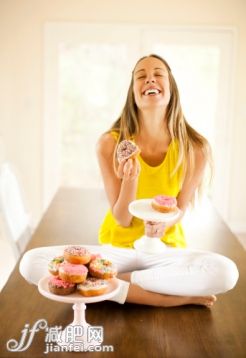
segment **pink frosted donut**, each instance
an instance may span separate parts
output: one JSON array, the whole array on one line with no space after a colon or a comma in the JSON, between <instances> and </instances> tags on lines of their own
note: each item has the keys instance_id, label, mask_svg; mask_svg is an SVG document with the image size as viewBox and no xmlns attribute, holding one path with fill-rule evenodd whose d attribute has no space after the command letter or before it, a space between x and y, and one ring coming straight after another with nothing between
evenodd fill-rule
<instances>
[{"instance_id":1,"label":"pink frosted donut","mask_svg":"<svg viewBox=\"0 0 246 358\"><path fill-rule=\"evenodd\" d=\"M85 248L80 246L68 246L64 251L64 256L65 260L73 264L85 264L89 263L91 259L91 255L89 251Z\"/></svg>"},{"instance_id":2,"label":"pink frosted donut","mask_svg":"<svg viewBox=\"0 0 246 358\"><path fill-rule=\"evenodd\" d=\"M160 212L165 213L171 212L176 210L177 206L177 201L175 197L168 196L164 195L156 195L152 200L151 205L153 209Z\"/></svg>"},{"instance_id":3,"label":"pink frosted donut","mask_svg":"<svg viewBox=\"0 0 246 358\"><path fill-rule=\"evenodd\" d=\"M120 163L124 160L126 160L130 158L136 157L136 156L140 151L138 147L133 141L129 140L124 140L120 142L117 148L117 153L116 151L118 162Z\"/></svg>"},{"instance_id":4,"label":"pink frosted donut","mask_svg":"<svg viewBox=\"0 0 246 358\"><path fill-rule=\"evenodd\" d=\"M88 270L86 266L79 264L73 264L64 261L59 267L59 278L67 282L74 283L80 283L85 281L87 276Z\"/></svg>"},{"instance_id":5,"label":"pink frosted donut","mask_svg":"<svg viewBox=\"0 0 246 358\"><path fill-rule=\"evenodd\" d=\"M48 285L50 292L51 292L57 295L66 295L70 294L74 292L76 288L76 285L73 283L66 282L60 279L59 277L55 276L51 276L48 281Z\"/></svg>"}]
</instances>

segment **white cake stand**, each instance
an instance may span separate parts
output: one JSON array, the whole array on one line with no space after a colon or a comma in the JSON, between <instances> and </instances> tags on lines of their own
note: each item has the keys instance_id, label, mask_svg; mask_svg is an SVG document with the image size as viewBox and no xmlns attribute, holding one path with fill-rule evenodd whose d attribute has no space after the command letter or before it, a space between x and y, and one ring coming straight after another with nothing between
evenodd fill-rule
<instances>
[{"instance_id":1,"label":"white cake stand","mask_svg":"<svg viewBox=\"0 0 246 358\"><path fill-rule=\"evenodd\" d=\"M162 213L157 211L152 208L151 203L152 199L141 199L133 201L129 205L129 211L132 215L145 221L160 222L168 224L177 218L180 214L180 209L177 208L175 211L168 213ZM150 254L160 253L166 250L166 245L157 237L149 237L145 235L139 239L134 242L134 248L139 251Z\"/></svg>"},{"instance_id":2,"label":"white cake stand","mask_svg":"<svg viewBox=\"0 0 246 358\"><path fill-rule=\"evenodd\" d=\"M73 322L68 325L61 333L57 342L61 346L67 346L72 351L86 351L90 350L92 346L101 346L102 340L95 339L91 339L88 330L90 326L86 321L85 317L86 303L92 303L101 301L106 300L114 296L118 292L119 288L119 281L115 278L109 280L109 285L108 290L105 294L97 296L91 297L84 297L78 293L74 293L69 295L61 296L63 295L56 295L50 292L48 286L48 281L50 276L40 279L38 285L38 289L41 294L46 297L52 300L60 302L73 304L74 316ZM71 337L70 331L79 333L74 336L72 340L67 337ZM77 331L73 329L76 325L78 327Z\"/></svg>"}]
</instances>

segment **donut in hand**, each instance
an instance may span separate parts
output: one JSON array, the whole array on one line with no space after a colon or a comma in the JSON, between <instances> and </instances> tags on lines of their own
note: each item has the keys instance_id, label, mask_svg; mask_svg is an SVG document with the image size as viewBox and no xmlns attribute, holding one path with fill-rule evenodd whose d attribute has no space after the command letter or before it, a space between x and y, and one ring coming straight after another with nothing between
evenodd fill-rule
<instances>
[{"instance_id":1,"label":"donut in hand","mask_svg":"<svg viewBox=\"0 0 246 358\"><path fill-rule=\"evenodd\" d=\"M119 162L120 163L124 160L126 160L131 158L135 158L140 151L138 147L133 141L129 140L124 140L120 142L117 148L117 153L116 151L118 163Z\"/></svg>"}]
</instances>

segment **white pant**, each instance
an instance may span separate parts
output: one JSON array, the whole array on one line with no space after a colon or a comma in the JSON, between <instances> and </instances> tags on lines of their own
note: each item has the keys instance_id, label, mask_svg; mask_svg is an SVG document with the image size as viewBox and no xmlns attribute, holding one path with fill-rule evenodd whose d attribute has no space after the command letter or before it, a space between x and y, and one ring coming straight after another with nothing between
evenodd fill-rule
<instances>
[{"instance_id":1,"label":"white pant","mask_svg":"<svg viewBox=\"0 0 246 358\"><path fill-rule=\"evenodd\" d=\"M222 293L227 291L233 288L238 280L239 274L235 263L226 257L212 252L198 250L186 249L167 248L165 252L158 254L145 254L132 249L119 248L108 245L82 245L93 253L100 253L102 257L107 258L116 264L119 273L126 272L131 272L131 283L136 284L146 290L158 293L170 295L189 296L203 296ZM44 276L48 275L48 263L56 256L62 255L65 246L55 246L35 248L25 253L20 263L20 272L25 279L29 282L37 285L39 280ZM119 294L113 300L124 304L130 284L121 280L121 289Z\"/></svg>"}]
</instances>

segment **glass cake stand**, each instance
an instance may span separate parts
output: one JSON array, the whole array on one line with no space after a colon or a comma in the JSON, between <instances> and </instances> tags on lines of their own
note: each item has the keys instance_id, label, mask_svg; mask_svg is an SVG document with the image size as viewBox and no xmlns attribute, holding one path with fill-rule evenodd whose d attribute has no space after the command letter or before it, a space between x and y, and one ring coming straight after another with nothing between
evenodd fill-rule
<instances>
[{"instance_id":1,"label":"glass cake stand","mask_svg":"<svg viewBox=\"0 0 246 358\"><path fill-rule=\"evenodd\" d=\"M145 221L160 222L168 224L177 218L180 214L180 209L177 208L175 211L168 213L162 213L157 211L152 208L151 203L152 199L141 199L133 201L129 205L129 212L134 216ZM166 245L162 242L160 238L156 237L151 237L144 235L139 239L134 242L134 248L139 251L150 254L160 253L166 250Z\"/></svg>"},{"instance_id":2,"label":"glass cake stand","mask_svg":"<svg viewBox=\"0 0 246 358\"><path fill-rule=\"evenodd\" d=\"M41 278L38 284L38 289L41 294L47 298L59 302L68 303L73 304L74 316L73 322L68 325L61 333L57 342L58 346L67 346L70 351L77 351L81 352L90 350L94 346L101 346L102 340L91 337L90 330L91 325L86 322L85 316L86 303L92 303L101 301L106 300L114 296L118 292L119 288L119 280L115 278L109 280L109 286L107 291L105 294L96 296L88 297L84 297L76 292L69 295L57 295L50 292L48 286L48 281L50 276ZM71 332L74 332L73 338L71 340Z\"/></svg>"}]
</instances>

